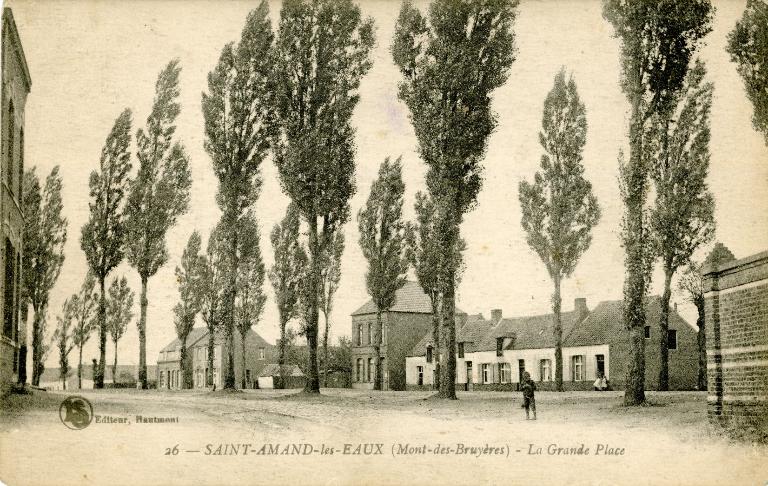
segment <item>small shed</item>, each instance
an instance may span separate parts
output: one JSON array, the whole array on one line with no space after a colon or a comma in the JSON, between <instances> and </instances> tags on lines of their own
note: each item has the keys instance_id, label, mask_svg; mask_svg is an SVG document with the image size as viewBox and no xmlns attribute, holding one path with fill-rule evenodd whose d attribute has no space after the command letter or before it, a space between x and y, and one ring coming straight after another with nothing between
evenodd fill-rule
<instances>
[{"instance_id":1,"label":"small shed","mask_svg":"<svg viewBox=\"0 0 768 486\"><path fill-rule=\"evenodd\" d=\"M282 373L278 364L268 364L263 368L258 377L258 388L275 389L304 388L306 381L306 377L297 365L283 365Z\"/></svg>"}]
</instances>

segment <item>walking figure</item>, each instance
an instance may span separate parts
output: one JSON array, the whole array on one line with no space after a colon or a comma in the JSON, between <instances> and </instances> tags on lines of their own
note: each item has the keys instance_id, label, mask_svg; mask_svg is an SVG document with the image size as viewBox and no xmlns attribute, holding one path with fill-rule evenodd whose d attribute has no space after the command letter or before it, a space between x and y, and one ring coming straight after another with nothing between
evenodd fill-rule
<instances>
[{"instance_id":1,"label":"walking figure","mask_svg":"<svg viewBox=\"0 0 768 486\"><path fill-rule=\"evenodd\" d=\"M533 411L533 420L536 420L536 407L534 393L536 389L535 384L531 378L529 372L524 372L523 377L523 381L520 387L523 393L523 408L525 408L526 416L527 421L529 418L529 411Z\"/></svg>"}]
</instances>

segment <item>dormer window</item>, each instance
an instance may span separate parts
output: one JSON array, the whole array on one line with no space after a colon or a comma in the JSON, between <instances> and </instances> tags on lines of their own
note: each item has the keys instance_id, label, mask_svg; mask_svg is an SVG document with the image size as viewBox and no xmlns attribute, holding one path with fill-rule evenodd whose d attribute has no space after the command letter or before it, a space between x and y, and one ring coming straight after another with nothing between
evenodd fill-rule
<instances>
[{"instance_id":1,"label":"dormer window","mask_svg":"<svg viewBox=\"0 0 768 486\"><path fill-rule=\"evenodd\" d=\"M457 345L457 350L458 358L464 358L464 352L465 354L464 348L464 344L463 342L459 342Z\"/></svg>"},{"instance_id":2,"label":"dormer window","mask_svg":"<svg viewBox=\"0 0 768 486\"><path fill-rule=\"evenodd\" d=\"M504 338L502 337L497 337L496 340L496 355L498 356L502 356L503 354L503 348Z\"/></svg>"},{"instance_id":3,"label":"dormer window","mask_svg":"<svg viewBox=\"0 0 768 486\"><path fill-rule=\"evenodd\" d=\"M432 346L427 346L426 351L426 361L427 363L431 363L433 358L433 351Z\"/></svg>"}]
</instances>

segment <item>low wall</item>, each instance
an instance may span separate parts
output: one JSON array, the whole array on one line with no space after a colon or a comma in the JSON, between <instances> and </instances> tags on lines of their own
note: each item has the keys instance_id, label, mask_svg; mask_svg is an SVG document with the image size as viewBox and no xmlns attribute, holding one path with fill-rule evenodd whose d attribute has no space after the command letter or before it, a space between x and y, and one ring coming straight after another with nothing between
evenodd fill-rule
<instances>
[{"instance_id":1,"label":"low wall","mask_svg":"<svg viewBox=\"0 0 768 486\"><path fill-rule=\"evenodd\" d=\"M721 426L732 435L768 442L768 251L713 268L704 268L705 316L707 345L708 399L708 416L712 422Z\"/></svg>"}]
</instances>

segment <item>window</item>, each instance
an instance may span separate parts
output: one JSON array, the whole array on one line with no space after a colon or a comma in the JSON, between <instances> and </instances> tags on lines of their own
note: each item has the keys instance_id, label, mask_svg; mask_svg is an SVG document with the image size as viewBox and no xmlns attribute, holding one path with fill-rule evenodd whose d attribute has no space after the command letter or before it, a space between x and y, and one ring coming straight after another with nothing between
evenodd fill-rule
<instances>
[{"instance_id":1,"label":"window","mask_svg":"<svg viewBox=\"0 0 768 486\"><path fill-rule=\"evenodd\" d=\"M424 384L423 382L423 378L424 374L423 366L417 366L417 371L418 379L417 384L420 386Z\"/></svg>"},{"instance_id":2,"label":"window","mask_svg":"<svg viewBox=\"0 0 768 486\"><path fill-rule=\"evenodd\" d=\"M357 361L356 376L356 381L360 382L364 381L363 359L358 357Z\"/></svg>"},{"instance_id":3,"label":"window","mask_svg":"<svg viewBox=\"0 0 768 486\"><path fill-rule=\"evenodd\" d=\"M375 377L375 372L374 359L369 357L368 362L368 382L373 382Z\"/></svg>"},{"instance_id":4,"label":"window","mask_svg":"<svg viewBox=\"0 0 768 486\"><path fill-rule=\"evenodd\" d=\"M4 308L3 335L10 339L14 339L13 333L14 323L14 315L15 301L14 303L16 278L15 275L15 250L10 240L6 237L5 246L5 270L4 293Z\"/></svg>"},{"instance_id":5,"label":"window","mask_svg":"<svg viewBox=\"0 0 768 486\"><path fill-rule=\"evenodd\" d=\"M572 375L573 381L582 381L585 379L584 370L584 357L580 355L572 356Z\"/></svg>"},{"instance_id":6,"label":"window","mask_svg":"<svg viewBox=\"0 0 768 486\"><path fill-rule=\"evenodd\" d=\"M502 356L503 352L503 337L497 337L496 340L496 355L498 356Z\"/></svg>"},{"instance_id":7,"label":"window","mask_svg":"<svg viewBox=\"0 0 768 486\"><path fill-rule=\"evenodd\" d=\"M482 378L482 382L485 384L491 383L491 373L490 364L482 364L481 366Z\"/></svg>"},{"instance_id":8,"label":"window","mask_svg":"<svg viewBox=\"0 0 768 486\"><path fill-rule=\"evenodd\" d=\"M673 330L669 329L667 335L667 341L668 349L671 350L676 350L677 348L677 339L676 330Z\"/></svg>"},{"instance_id":9,"label":"window","mask_svg":"<svg viewBox=\"0 0 768 486\"><path fill-rule=\"evenodd\" d=\"M265 351L263 347L262 346L259 350L259 359L261 360L265 359Z\"/></svg>"},{"instance_id":10,"label":"window","mask_svg":"<svg viewBox=\"0 0 768 486\"><path fill-rule=\"evenodd\" d=\"M595 355L596 361L596 370L599 376L605 376L605 362L604 355L600 354Z\"/></svg>"},{"instance_id":11,"label":"window","mask_svg":"<svg viewBox=\"0 0 768 486\"><path fill-rule=\"evenodd\" d=\"M518 368L519 382L522 383L523 381L523 376L525 372L526 368L525 367L525 360L521 359L519 360L518 361Z\"/></svg>"},{"instance_id":12,"label":"window","mask_svg":"<svg viewBox=\"0 0 768 486\"><path fill-rule=\"evenodd\" d=\"M165 383L165 375L164 371L161 370L159 376L159 384L161 388L164 387Z\"/></svg>"},{"instance_id":13,"label":"window","mask_svg":"<svg viewBox=\"0 0 768 486\"><path fill-rule=\"evenodd\" d=\"M372 344L373 344L372 337L372 324L373 323L369 322L367 324L367 341L369 345Z\"/></svg>"},{"instance_id":14,"label":"window","mask_svg":"<svg viewBox=\"0 0 768 486\"><path fill-rule=\"evenodd\" d=\"M464 358L464 344L465 343L461 342L457 344L458 350L457 349L458 358Z\"/></svg>"},{"instance_id":15,"label":"window","mask_svg":"<svg viewBox=\"0 0 768 486\"><path fill-rule=\"evenodd\" d=\"M11 190L13 193L11 175L14 165L14 156L15 117L15 113L12 100L9 104L8 113L8 125L7 144L6 151L7 155L5 171L5 183Z\"/></svg>"},{"instance_id":16,"label":"window","mask_svg":"<svg viewBox=\"0 0 768 486\"><path fill-rule=\"evenodd\" d=\"M19 134L19 161L17 173L18 173L17 186L17 193L21 200L23 180L24 160L24 131L22 127Z\"/></svg>"},{"instance_id":17,"label":"window","mask_svg":"<svg viewBox=\"0 0 768 486\"><path fill-rule=\"evenodd\" d=\"M500 383L511 383L511 367L510 363L498 363L499 371Z\"/></svg>"},{"instance_id":18,"label":"window","mask_svg":"<svg viewBox=\"0 0 768 486\"><path fill-rule=\"evenodd\" d=\"M650 326L646 325L644 329L644 336L646 339L650 339L651 332L650 331Z\"/></svg>"},{"instance_id":19,"label":"window","mask_svg":"<svg viewBox=\"0 0 768 486\"><path fill-rule=\"evenodd\" d=\"M363 342L363 325L362 323L358 323L357 330L357 344L358 346L362 346Z\"/></svg>"},{"instance_id":20,"label":"window","mask_svg":"<svg viewBox=\"0 0 768 486\"><path fill-rule=\"evenodd\" d=\"M433 350L431 345L428 345L426 349L426 361L427 363L431 363L433 359Z\"/></svg>"},{"instance_id":21,"label":"window","mask_svg":"<svg viewBox=\"0 0 768 486\"><path fill-rule=\"evenodd\" d=\"M540 381L552 381L551 368L551 360L547 359L541 359L540 362Z\"/></svg>"}]
</instances>

